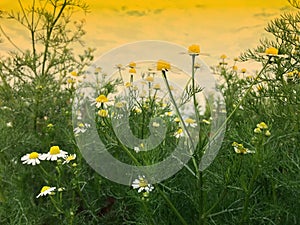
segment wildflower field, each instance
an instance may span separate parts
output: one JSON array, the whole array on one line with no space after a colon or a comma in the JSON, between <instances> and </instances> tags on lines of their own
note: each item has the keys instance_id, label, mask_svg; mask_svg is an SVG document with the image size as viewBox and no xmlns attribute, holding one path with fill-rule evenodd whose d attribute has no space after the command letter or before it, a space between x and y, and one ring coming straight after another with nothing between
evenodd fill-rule
<instances>
[{"instance_id":1,"label":"wildflower field","mask_svg":"<svg viewBox=\"0 0 300 225\"><path fill-rule=\"evenodd\" d=\"M209 68L203 63L200 45L196 43L185 47L174 47L180 62L171 62L165 54L157 55L155 61L137 61L133 58L128 58L124 61L96 61L93 48L83 49L79 56L74 51L74 46L83 43L85 33L82 21L76 21L75 12L79 10L88 11L88 5L78 0L45 0L42 7L34 1L29 7L20 3L20 12L0 12L1 21L14 20L26 31L31 41L30 49L15 45L13 40L0 25L1 40L11 43L14 49L0 59L0 225L51 225L58 224L75 225L79 224L96 225L136 224L141 225L210 225L219 224L292 225L300 224L300 65L300 2L289 0L295 11L271 20L265 30L271 35L257 44L257 48L245 50L238 58L230 59L221 52L218 64ZM240 66L244 62L255 62L260 64L260 70L253 72ZM159 44L174 46L163 42L146 42L148 46ZM207 88L206 79L217 82ZM182 61L186 69L179 67ZM156 50L149 48L149 54Z\"/></svg>"}]
</instances>

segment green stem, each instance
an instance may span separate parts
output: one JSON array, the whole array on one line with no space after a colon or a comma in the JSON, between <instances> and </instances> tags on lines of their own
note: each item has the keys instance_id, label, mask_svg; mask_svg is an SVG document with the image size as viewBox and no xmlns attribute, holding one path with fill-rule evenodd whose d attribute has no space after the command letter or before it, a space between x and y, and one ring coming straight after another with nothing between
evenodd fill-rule
<instances>
[{"instance_id":1,"label":"green stem","mask_svg":"<svg viewBox=\"0 0 300 225\"><path fill-rule=\"evenodd\" d=\"M121 142L119 142L119 146L121 146L121 147L127 154L134 162L137 166L141 166L141 164L134 156Z\"/></svg>"},{"instance_id":2,"label":"green stem","mask_svg":"<svg viewBox=\"0 0 300 225\"><path fill-rule=\"evenodd\" d=\"M203 174L198 168L195 158L193 158L193 163L195 167L198 179L197 184L198 182L198 188L200 192L199 199L199 224L205 224L205 215L203 214L205 206L204 205L204 198L203 183L204 185L203 178ZM193 103L195 114L196 122L199 127L199 121L198 106L196 98L195 85L195 59L196 55L192 55L192 89ZM200 141L200 130L198 135L199 139ZM198 144L196 150L198 150L199 146Z\"/></svg>"},{"instance_id":3,"label":"green stem","mask_svg":"<svg viewBox=\"0 0 300 225\"><path fill-rule=\"evenodd\" d=\"M58 206L56 202L53 198L54 197L50 196L50 199L53 205L57 211L59 213L64 214L64 213Z\"/></svg>"},{"instance_id":4,"label":"green stem","mask_svg":"<svg viewBox=\"0 0 300 225\"><path fill-rule=\"evenodd\" d=\"M192 87L193 93L192 91L193 98L193 102L195 114L197 124L199 124L199 116L197 106L196 96L195 89L195 71L194 67L195 63L195 55L192 55Z\"/></svg>"},{"instance_id":5,"label":"green stem","mask_svg":"<svg viewBox=\"0 0 300 225\"><path fill-rule=\"evenodd\" d=\"M41 164L39 164L39 166L42 171L46 176L47 177L49 177L50 176L48 172L45 170Z\"/></svg>"},{"instance_id":6,"label":"green stem","mask_svg":"<svg viewBox=\"0 0 300 225\"><path fill-rule=\"evenodd\" d=\"M173 95L171 91L169 83L166 76L166 71L162 70L163 77L168 91L170 97L173 105L174 105L176 112L183 126L183 127L187 134L192 146L192 149L195 150L195 145L191 136L184 121L176 103ZM194 166L196 171L195 174L198 174L198 167L196 163L196 161L193 155L191 155ZM198 176L197 178L199 178Z\"/></svg>"},{"instance_id":7,"label":"green stem","mask_svg":"<svg viewBox=\"0 0 300 225\"><path fill-rule=\"evenodd\" d=\"M176 215L180 221L183 225L188 225L188 224L181 215L170 200L163 191L158 188L160 187L156 187L156 188L162 196L166 201L168 205L169 205L172 210Z\"/></svg>"}]
</instances>

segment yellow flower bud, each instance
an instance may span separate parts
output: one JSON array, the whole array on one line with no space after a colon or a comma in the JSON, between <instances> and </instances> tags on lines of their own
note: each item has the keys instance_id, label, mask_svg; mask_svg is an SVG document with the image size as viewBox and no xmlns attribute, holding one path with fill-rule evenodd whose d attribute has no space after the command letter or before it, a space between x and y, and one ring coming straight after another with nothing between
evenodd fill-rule
<instances>
[{"instance_id":1,"label":"yellow flower bud","mask_svg":"<svg viewBox=\"0 0 300 225\"><path fill-rule=\"evenodd\" d=\"M271 134L271 133L268 129L265 133L265 136L269 137Z\"/></svg>"},{"instance_id":2,"label":"yellow flower bud","mask_svg":"<svg viewBox=\"0 0 300 225\"><path fill-rule=\"evenodd\" d=\"M162 89L161 88L159 83L158 83L154 85L153 88L153 89L158 90Z\"/></svg>"},{"instance_id":3,"label":"yellow flower bud","mask_svg":"<svg viewBox=\"0 0 300 225\"><path fill-rule=\"evenodd\" d=\"M70 74L73 76L76 76L74 77L78 76L77 72L76 71L72 71Z\"/></svg>"},{"instance_id":4,"label":"yellow flower bud","mask_svg":"<svg viewBox=\"0 0 300 225\"><path fill-rule=\"evenodd\" d=\"M155 79L151 76L148 76L144 79L149 82L153 82L154 80Z\"/></svg>"},{"instance_id":5,"label":"yellow flower bud","mask_svg":"<svg viewBox=\"0 0 300 225\"><path fill-rule=\"evenodd\" d=\"M268 129L268 127L266 123L262 122L258 124L257 123L257 127L261 129Z\"/></svg>"},{"instance_id":6,"label":"yellow flower bud","mask_svg":"<svg viewBox=\"0 0 300 225\"><path fill-rule=\"evenodd\" d=\"M135 68L130 68L129 71L130 74L136 74L136 72Z\"/></svg>"},{"instance_id":7,"label":"yellow flower bud","mask_svg":"<svg viewBox=\"0 0 300 225\"><path fill-rule=\"evenodd\" d=\"M220 57L222 60L223 58L223 60L227 58L228 57L224 54L223 53Z\"/></svg>"},{"instance_id":8,"label":"yellow flower bud","mask_svg":"<svg viewBox=\"0 0 300 225\"><path fill-rule=\"evenodd\" d=\"M98 111L98 115L101 117L107 117L108 113L108 111L104 109L102 109Z\"/></svg>"},{"instance_id":9,"label":"yellow flower bud","mask_svg":"<svg viewBox=\"0 0 300 225\"><path fill-rule=\"evenodd\" d=\"M135 68L136 67L136 63L134 62L130 62L129 65L130 68Z\"/></svg>"},{"instance_id":10,"label":"yellow flower bud","mask_svg":"<svg viewBox=\"0 0 300 225\"><path fill-rule=\"evenodd\" d=\"M125 84L125 88L126 87L128 88L132 86L130 82L126 82Z\"/></svg>"}]
</instances>

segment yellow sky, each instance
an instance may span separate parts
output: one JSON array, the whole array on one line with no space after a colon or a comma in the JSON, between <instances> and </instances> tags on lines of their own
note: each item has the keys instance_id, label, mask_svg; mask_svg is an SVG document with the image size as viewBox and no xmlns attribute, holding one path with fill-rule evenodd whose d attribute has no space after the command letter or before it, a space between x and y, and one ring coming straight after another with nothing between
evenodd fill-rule
<instances>
[{"instance_id":1,"label":"yellow sky","mask_svg":"<svg viewBox=\"0 0 300 225\"><path fill-rule=\"evenodd\" d=\"M211 57L203 58L209 65L215 63L220 55L224 53L233 58L248 48L252 48L256 46L260 39L267 36L264 28L270 20L279 16L282 12L292 10L288 6L287 0L195 0L188 1L186 0L148 0L113 0L109 1L97 0L85 0L90 6L91 13L86 15L78 14L77 19L85 18L86 22L85 30L88 32L85 37L85 41L88 47L93 47L97 48L96 55L100 55L110 50L126 43L144 40L160 40L172 42L180 45L187 46L195 43L200 45L203 52L210 53ZM5 26L2 19L1 23L10 33L14 37L21 43L24 36L20 36L20 27ZM8 10L16 7L17 1L5 0L0 0L0 9ZM8 44L0 44L0 50L4 51L9 49ZM23 1L25 5L32 0Z\"/></svg>"},{"instance_id":2,"label":"yellow sky","mask_svg":"<svg viewBox=\"0 0 300 225\"><path fill-rule=\"evenodd\" d=\"M160 0L147 0L149 1L141 0L126 0L102 1L89 0L88 3L94 7L94 9L103 8L118 8L123 6L130 7L138 7L139 9L148 8L190 8L201 7L224 8L234 8L255 7L281 7L287 1L281 0L277 0L273 1L267 0L212 0L165 0L164 1Z\"/></svg>"}]
</instances>

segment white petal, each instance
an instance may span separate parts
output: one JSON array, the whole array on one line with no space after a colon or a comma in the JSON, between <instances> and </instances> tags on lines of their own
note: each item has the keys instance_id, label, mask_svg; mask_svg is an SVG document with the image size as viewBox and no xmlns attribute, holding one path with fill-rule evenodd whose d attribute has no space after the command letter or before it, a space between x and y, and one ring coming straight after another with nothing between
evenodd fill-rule
<instances>
[{"instance_id":1,"label":"white petal","mask_svg":"<svg viewBox=\"0 0 300 225\"><path fill-rule=\"evenodd\" d=\"M21 157L21 161L23 161L29 159L29 154L27 154Z\"/></svg>"}]
</instances>

